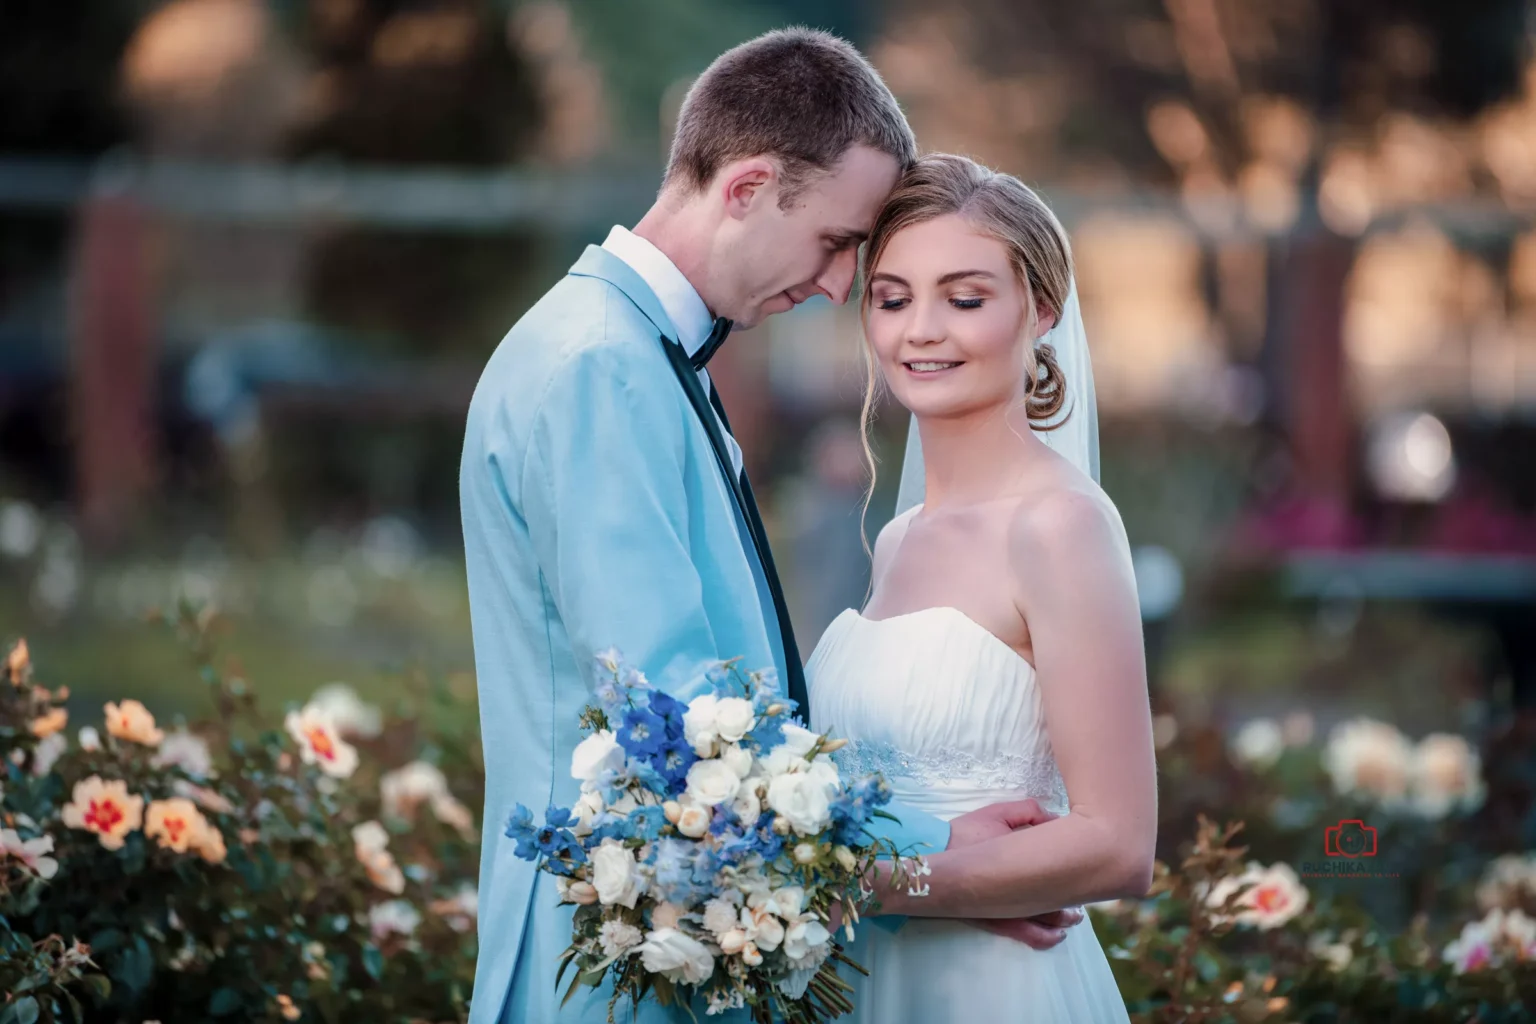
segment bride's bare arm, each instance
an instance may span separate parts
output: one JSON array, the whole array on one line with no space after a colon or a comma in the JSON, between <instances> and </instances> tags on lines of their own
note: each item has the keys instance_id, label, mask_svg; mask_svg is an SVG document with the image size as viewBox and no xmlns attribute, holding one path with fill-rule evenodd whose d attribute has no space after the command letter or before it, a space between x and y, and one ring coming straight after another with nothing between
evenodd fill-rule
<instances>
[{"instance_id":1,"label":"bride's bare arm","mask_svg":"<svg viewBox=\"0 0 1536 1024\"><path fill-rule=\"evenodd\" d=\"M1010 537L1010 566L1020 583L1021 609L1029 626L1051 743L1071 799L1071 814L1012 834L930 856L929 896L914 899L879 882L880 898L890 913L927 917L1002 918L1027 916L1074 904L1144 894L1150 883L1156 828L1156 780L1143 643L1129 547L1119 517L1107 500L1091 494L1071 492L1052 496L1021 512Z\"/></svg>"}]
</instances>

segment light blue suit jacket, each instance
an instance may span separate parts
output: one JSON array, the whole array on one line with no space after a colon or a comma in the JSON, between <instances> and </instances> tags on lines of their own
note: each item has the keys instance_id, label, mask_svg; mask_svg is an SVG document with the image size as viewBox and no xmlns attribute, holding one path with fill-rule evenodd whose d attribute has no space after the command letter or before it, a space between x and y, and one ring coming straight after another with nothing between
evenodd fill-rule
<instances>
[{"instance_id":1,"label":"light blue suit jacket","mask_svg":"<svg viewBox=\"0 0 1536 1024\"><path fill-rule=\"evenodd\" d=\"M661 339L678 337L656 297L628 265L604 249L590 246L568 274L517 322L491 357L471 402L459 480L486 774L486 798L479 884L479 954L470 1023L606 1020L607 990L582 989L561 1013L555 983L558 955L569 945L572 908L558 906L552 878L513 856L514 843L502 834L512 806L571 806L580 790L568 772L581 710L594 699L594 652L615 646L655 684L686 700L716 661L740 656L747 668L775 666L784 679L783 651L767 581L707 433L668 362ZM948 825L910 809L892 807L904 824L882 823L891 839L940 851L948 842ZM685 1019L650 1006L642 1021Z\"/></svg>"}]
</instances>

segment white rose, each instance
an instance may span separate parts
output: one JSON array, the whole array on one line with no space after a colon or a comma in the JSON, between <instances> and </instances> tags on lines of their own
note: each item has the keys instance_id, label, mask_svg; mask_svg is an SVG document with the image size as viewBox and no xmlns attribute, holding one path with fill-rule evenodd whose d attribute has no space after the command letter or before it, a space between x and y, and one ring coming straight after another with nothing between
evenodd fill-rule
<instances>
[{"instance_id":1,"label":"white rose","mask_svg":"<svg viewBox=\"0 0 1536 1024\"><path fill-rule=\"evenodd\" d=\"M577 823L572 829L573 834L578 837L589 835L593 830L593 820L604 811L605 807L604 801L600 793L594 792L584 792L573 807L573 814L577 819Z\"/></svg>"},{"instance_id":2,"label":"white rose","mask_svg":"<svg viewBox=\"0 0 1536 1024\"><path fill-rule=\"evenodd\" d=\"M744 828L750 828L755 825L761 814L761 805L754 789L748 786L743 786L731 803L731 809L741 823Z\"/></svg>"},{"instance_id":3,"label":"white rose","mask_svg":"<svg viewBox=\"0 0 1536 1024\"><path fill-rule=\"evenodd\" d=\"M806 775L823 785L830 797L834 797L842 785L836 765L829 758L819 757L806 767Z\"/></svg>"},{"instance_id":4,"label":"white rose","mask_svg":"<svg viewBox=\"0 0 1536 1024\"><path fill-rule=\"evenodd\" d=\"M640 947L643 966L650 972L663 974L673 981L696 985L708 979L714 970L714 960L708 949L700 942L673 928L663 928L650 932Z\"/></svg>"},{"instance_id":5,"label":"white rose","mask_svg":"<svg viewBox=\"0 0 1536 1024\"><path fill-rule=\"evenodd\" d=\"M738 742L753 728L755 717L751 702L742 698L731 697L718 700L714 712L715 730L721 740L732 743Z\"/></svg>"},{"instance_id":6,"label":"white rose","mask_svg":"<svg viewBox=\"0 0 1536 1024\"><path fill-rule=\"evenodd\" d=\"M708 756L717 736L716 712L719 699L712 694L703 694L690 701L684 716L684 731L686 740L699 756L704 757Z\"/></svg>"},{"instance_id":7,"label":"white rose","mask_svg":"<svg viewBox=\"0 0 1536 1024\"><path fill-rule=\"evenodd\" d=\"M625 752L616 739L612 730L602 730L589 736L576 746L572 756L571 776L586 783L592 781L608 770L621 770L625 762Z\"/></svg>"},{"instance_id":8,"label":"white rose","mask_svg":"<svg viewBox=\"0 0 1536 1024\"><path fill-rule=\"evenodd\" d=\"M703 837L708 831L711 820L711 814L710 809L691 803L683 806L676 826L679 832L688 838L697 839Z\"/></svg>"},{"instance_id":9,"label":"white rose","mask_svg":"<svg viewBox=\"0 0 1536 1024\"><path fill-rule=\"evenodd\" d=\"M767 805L796 831L803 835L815 834L830 824L830 801L826 785L814 776L803 773L793 773L779 776L770 782L767 794Z\"/></svg>"},{"instance_id":10,"label":"white rose","mask_svg":"<svg viewBox=\"0 0 1536 1024\"><path fill-rule=\"evenodd\" d=\"M633 854L616 839L607 839L591 854L593 883L602 905L620 905L633 908L640 894L641 880Z\"/></svg>"},{"instance_id":11,"label":"white rose","mask_svg":"<svg viewBox=\"0 0 1536 1024\"><path fill-rule=\"evenodd\" d=\"M738 778L745 779L752 772L753 762L751 753L737 743L731 743L722 750L720 757L720 761L728 766Z\"/></svg>"},{"instance_id":12,"label":"white rose","mask_svg":"<svg viewBox=\"0 0 1536 1024\"><path fill-rule=\"evenodd\" d=\"M740 788L740 778L729 766L718 760L702 760L694 763L688 771L686 794L696 803L711 807L732 799Z\"/></svg>"},{"instance_id":13,"label":"white rose","mask_svg":"<svg viewBox=\"0 0 1536 1024\"><path fill-rule=\"evenodd\" d=\"M738 910L735 905L723 899L717 898L706 904L703 917L704 926L718 937L738 927Z\"/></svg>"},{"instance_id":14,"label":"white rose","mask_svg":"<svg viewBox=\"0 0 1536 1024\"><path fill-rule=\"evenodd\" d=\"M742 927L749 941L765 952L772 952L778 948L785 935L783 923L774 915L772 906L761 904L742 909L741 917Z\"/></svg>"},{"instance_id":15,"label":"white rose","mask_svg":"<svg viewBox=\"0 0 1536 1024\"><path fill-rule=\"evenodd\" d=\"M783 739L781 743L775 750L784 749L794 756L804 758L821 740L821 735L810 730L793 723L787 723L782 728Z\"/></svg>"}]
</instances>

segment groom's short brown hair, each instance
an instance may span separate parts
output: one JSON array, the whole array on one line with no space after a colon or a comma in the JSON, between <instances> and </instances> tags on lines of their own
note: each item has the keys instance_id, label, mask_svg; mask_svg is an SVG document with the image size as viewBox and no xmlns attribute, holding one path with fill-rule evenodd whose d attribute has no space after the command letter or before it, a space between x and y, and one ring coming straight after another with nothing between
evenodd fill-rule
<instances>
[{"instance_id":1,"label":"groom's short brown hair","mask_svg":"<svg viewBox=\"0 0 1536 1024\"><path fill-rule=\"evenodd\" d=\"M749 156L768 155L777 158L783 167L782 205L794 198L815 171L830 170L854 144L863 144L893 156L903 172L917 160L916 140L898 104L874 68L851 44L826 32L798 27L769 32L731 49L716 59L693 84L681 105L663 186L696 192L705 188L724 164Z\"/></svg>"}]
</instances>

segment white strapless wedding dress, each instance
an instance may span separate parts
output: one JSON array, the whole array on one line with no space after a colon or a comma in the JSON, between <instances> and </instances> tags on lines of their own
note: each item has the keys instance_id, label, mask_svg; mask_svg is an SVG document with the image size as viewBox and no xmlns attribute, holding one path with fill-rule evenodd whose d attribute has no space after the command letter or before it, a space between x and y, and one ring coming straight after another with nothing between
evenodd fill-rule
<instances>
[{"instance_id":1,"label":"white strapless wedding dress","mask_svg":"<svg viewBox=\"0 0 1536 1024\"><path fill-rule=\"evenodd\" d=\"M946 820L995 802L1033 797L1055 814L1068 813L1067 793L1050 747L1034 668L1005 643L956 608L935 607L878 621L849 608L828 626L807 667L814 727L850 741L837 756L845 775L882 771L900 802ZM854 1020L860 1024L942 1024L947 1021L1047 1024L1099 1024L1129 1021L1105 954L1088 921L1072 927L1059 945L1043 952L958 922L912 917L894 934L867 922L847 952L871 974L841 973L856 986Z\"/></svg>"}]
</instances>

